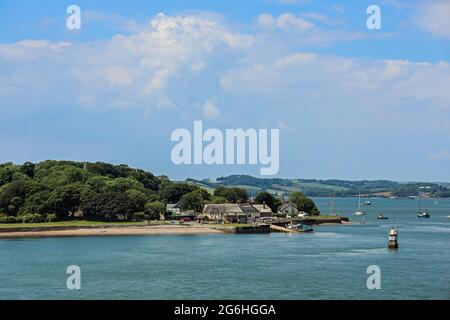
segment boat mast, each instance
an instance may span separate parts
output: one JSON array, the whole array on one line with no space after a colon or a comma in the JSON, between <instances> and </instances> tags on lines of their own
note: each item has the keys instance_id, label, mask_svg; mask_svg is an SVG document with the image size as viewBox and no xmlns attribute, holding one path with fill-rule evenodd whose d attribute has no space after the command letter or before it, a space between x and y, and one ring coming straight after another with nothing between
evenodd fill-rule
<instances>
[{"instance_id":1,"label":"boat mast","mask_svg":"<svg viewBox=\"0 0 450 320\"><path fill-rule=\"evenodd\" d=\"M362 209L361 208L361 196L359 191L358 200L358 210Z\"/></svg>"}]
</instances>

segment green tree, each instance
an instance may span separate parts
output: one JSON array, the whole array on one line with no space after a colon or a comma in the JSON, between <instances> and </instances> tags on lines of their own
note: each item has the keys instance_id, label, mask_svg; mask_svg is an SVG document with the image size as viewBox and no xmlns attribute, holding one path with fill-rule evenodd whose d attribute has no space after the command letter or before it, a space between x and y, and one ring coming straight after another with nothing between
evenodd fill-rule
<instances>
[{"instance_id":1,"label":"green tree","mask_svg":"<svg viewBox=\"0 0 450 320\"><path fill-rule=\"evenodd\" d=\"M12 179L12 181L20 181L18 180L25 181L30 181L31 179L30 177L25 174L21 172L14 172Z\"/></svg>"},{"instance_id":2,"label":"green tree","mask_svg":"<svg viewBox=\"0 0 450 320\"><path fill-rule=\"evenodd\" d=\"M202 196L203 200L208 201L211 199L211 195L206 189L202 188L199 187L196 191L197 192Z\"/></svg>"},{"instance_id":3,"label":"green tree","mask_svg":"<svg viewBox=\"0 0 450 320\"><path fill-rule=\"evenodd\" d=\"M320 212L313 201L309 198L306 197L303 193L299 192L292 192L289 196L289 201L295 204L296 204L298 210L301 211L311 214L316 215L318 215Z\"/></svg>"},{"instance_id":4,"label":"green tree","mask_svg":"<svg viewBox=\"0 0 450 320\"><path fill-rule=\"evenodd\" d=\"M161 196L157 194L153 193L149 194L147 198L148 198L148 202L151 202L162 201Z\"/></svg>"},{"instance_id":5,"label":"green tree","mask_svg":"<svg viewBox=\"0 0 450 320\"><path fill-rule=\"evenodd\" d=\"M95 219L101 219L110 221L121 220L128 220L137 209L135 205L126 193L112 192L106 193L97 193L91 197L84 200L81 205L80 209L82 210L85 217Z\"/></svg>"},{"instance_id":6,"label":"green tree","mask_svg":"<svg viewBox=\"0 0 450 320\"><path fill-rule=\"evenodd\" d=\"M50 196L50 191L46 190L45 190L38 192L26 198L26 199L25 203L23 207L22 206L19 213L20 215L27 214L42 214L46 213L51 212L51 209L48 204L48 200Z\"/></svg>"},{"instance_id":7,"label":"green tree","mask_svg":"<svg viewBox=\"0 0 450 320\"><path fill-rule=\"evenodd\" d=\"M126 193L131 201L135 204L135 209L137 212L141 212L144 211L145 205L147 203L148 197L142 192L138 190L132 189L128 190L127 189Z\"/></svg>"},{"instance_id":8,"label":"green tree","mask_svg":"<svg viewBox=\"0 0 450 320\"><path fill-rule=\"evenodd\" d=\"M255 203L259 204L263 204L264 203L269 207L270 207L273 212L276 212L279 205L280 205L280 201L273 196L273 195L268 192L264 191L265 192L261 192L256 196L255 201Z\"/></svg>"},{"instance_id":9,"label":"green tree","mask_svg":"<svg viewBox=\"0 0 450 320\"><path fill-rule=\"evenodd\" d=\"M106 188L107 192L125 192L128 190L133 189L143 191L145 191L145 186L144 188L143 184L132 178L115 178L117 179L110 180Z\"/></svg>"},{"instance_id":10,"label":"green tree","mask_svg":"<svg viewBox=\"0 0 450 320\"><path fill-rule=\"evenodd\" d=\"M81 195L84 189L84 186L80 184L73 184L59 187L52 191L47 201L47 205L51 212L55 214L60 218L65 218L75 213L80 209L81 199Z\"/></svg>"},{"instance_id":11,"label":"green tree","mask_svg":"<svg viewBox=\"0 0 450 320\"><path fill-rule=\"evenodd\" d=\"M88 179L89 173L85 171L81 168L77 166L70 164L65 164L61 165L56 165L51 167L47 169L40 169L35 171L35 180L42 182L45 185L53 189L63 186L71 184L80 183L84 183Z\"/></svg>"},{"instance_id":12,"label":"green tree","mask_svg":"<svg viewBox=\"0 0 450 320\"><path fill-rule=\"evenodd\" d=\"M163 185L160 191L160 194L162 198L163 199L169 203L178 203L179 200L180 202L181 197L186 194L196 190L198 187L195 186L191 184L185 183L169 183Z\"/></svg>"},{"instance_id":13,"label":"green tree","mask_svg":"<svg viewBox=\"0 0 450 320\"><path fill-rule=\"evenodd\" d=\"M25 162L21 167L20 170L23 174L27 175L29 178L33 178L34 177L35 165L33 163L29 162Z\"/></svg>"},{"instance_id":14,"label":"green tree","mask_svg":"<svg viewBox=\"0 0 450 320\"><path fill-rule=\"evenodd\" d=\"M191 210L195 212L202 212L205 202L200 192L196 191L192 191L192 192L186 194L182 196L179 202L180 208L183 210Z\"/></svg>"},{"instance_id":15,"label":"green tree","mask_svg":"<svg viewBox=\"0 0 450 320\"><path fill-rule=\"evenodd\" d=\"M213 204L217 204L228 203L228 201L225 197L217 196L212 196L209 202L209 203Z\"/></svg>"},{"instance_id":16,"label":"green tree","mask_svg":"<svg viewBox=\"0 0 450 320\"><path fill-rule=\"evenodd\" d=\"M5 166L0 168L0 186L4 185L13 181L13 175L16 171L13 166Z\"/></svg>"},{"instance_id":17,"label":"green tree","mask_svg":"<svg viewBox=\"0 0 450 320\"><path fill-rule=\"evenodd\" d=\"M111 182L112 179L108 177L104 176L92 176L87 180L87 184L91 187L90 188L96 192L101 193L99 192L104 192L107 190L108 186Z\"/></svg>"},{"instance_id":18,"label":"green tree","mask_svg":"<svg viewBox=\"0 0 450 320\"><path fill-rule=\"evenodd\" d=\"M161 215L166 215L166 206L163 202L157 201L153 201L155 202L147 202L145 205L145 212L147 219L152 220L159 220Z\"/></svg>"},{"instance_id":19,"label":"green tree","mask_svg":"<svg viewBox=\"0 0 450 320\"><path fill-rule=\"evenodd\" d=\"M218 197L222 197L226 199L227 199L228 202L233 203L243 203L248 202L248 194L246 190L241 188L233 187L231 188L219 187L214 190L214 196Z\"/></svg>"},{"instance_id":20,"label":"green tree","mask_svg":"<svg viewBox=\"0 0 450 320\"><path fill-rule=\"evenodd\" d=\"M0 212L12 216L16 216L19 211L21 207L25 201L27 193L27 187L25 181L14 181L10 183L3 185L0 189Z\"/></svg>"},{"instance_id":21,"label":"green tree","mask_svg":"<svg viewBox=\"0 0 450 320\"><path fill-rule=\"evenodd\" d=\"M138 182L142 183L145 188L153 191L157 191L160 182L158 178L157 178L152 174L143 170L137 169L138 170L133 170L130 175L132 177L138 181Z\"/></svg>"}]
</instances>

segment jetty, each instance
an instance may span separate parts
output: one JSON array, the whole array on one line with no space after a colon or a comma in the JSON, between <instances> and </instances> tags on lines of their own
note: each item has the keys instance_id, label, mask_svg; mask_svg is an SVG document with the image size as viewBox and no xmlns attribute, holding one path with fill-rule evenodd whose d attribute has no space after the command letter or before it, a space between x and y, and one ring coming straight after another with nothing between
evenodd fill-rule
<instances>
[{"instance_id":1,"label":"jetty","mask_svg":"<svg viewBox=\"0 0 450 320\"><path fill-rule=\"evenodd\" d=\"M292 229L290 229L282 226L271 224L270 227L271 232L288 233L300 233L303 231Z\"/></svg>"},{"instance_id":2,"label":"jetty","mask_svg":"<svg viewBox=\"0 0 450 320\"><path fill-rule=\"evenodd\" d=\"M308 225L312 225L329 224L331 223L336 224L340 224L350 222L348 217L328 215L321 215L319 216L296 217L288 218L275 218L270 221L273 226L273 224L281 226L289 224L299 224L297 223Z\"/></svg>"}]
</instances>

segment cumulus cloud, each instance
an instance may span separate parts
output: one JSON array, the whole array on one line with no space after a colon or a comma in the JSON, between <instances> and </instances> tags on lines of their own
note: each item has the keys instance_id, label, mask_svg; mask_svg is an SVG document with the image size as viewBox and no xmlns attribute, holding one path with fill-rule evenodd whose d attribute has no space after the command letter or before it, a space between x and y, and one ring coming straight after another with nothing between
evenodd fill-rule
<instances>
[{"instance_id":1,"label":"cumulus cloud","mask_svg":"<svg viewBox=\"0 0 450 320\"><path fill-rule=\"evenodd\" d=\"M251 34L239 31L214 16L192 14L171 16L160 14L154 17L144 29L129 35L118 35L108 40L86 43L54 43L44 40L30 40L9 44L0 44L0 104L2 108L47 105L91 108L144 109L144 115L150 110L170 109L189 116L202 116L207 119L222 119L218 106L226 106L228 120L234 111L236 120L243 113L250 119L258 119L262 108L273 121L301 117L307 119L307 123L320 123L324 125L344 127L383 127L391 125L406 127L450 128L450 90L450 66L448 62L421 63L404 60L384 60L345 58L334 55L313 53L306 49L292 48L292 37L303 43L326 43L331 40L308 21L289 13L274 16L266 14L258 16L259 29ZM300 37L290 31L311 33ZM274 37L271 29L280 30ZM218 97L213 102L209 97Z\"/></svg>"},{"instance_id":2,"label":"cumulus cloud","mask_svg":"<svg viewBox=\"0 0 450 320\"><path fill-rule=\"evenodd\" d=\"M220 112L217 106L211 101L206 101L202 106L202 112L205 119L214 120L216 120L220 118L221 116Z\"/></svg>"},{"instance_id":3,"label":"cumulus cloud","mask_svg":"<svg viewBox=\"0 0 450 320\"><path fill-rule=\"evenodd\" d=\"M262 14L258 16L258 22L261 27L269 29L274 29L278 28L285 31L303 31L311 29L314 27L314 24L302 18L296 16L291 13L284 13L275 17L269 14Z\"/></svg>"},{"instance_id":4,"label":"cumulus cloud","mask_svg":"<svg viewBox=\"0 0 450 320\"><path fill-rule=\"evenodd\" d=\"M425 1L420 4L418 8L415 20L419 27L423 30L430 33L435 36L438 37L450 39L450 1L446 0L434 0L432 1Z\"/></svg>"},{"instance_id":5,"label":"cumulus cloud","mask_svg":"<svg viewBox=\"0 0 450 320\"><path fill-rule=\"evenodd\" d=\"M0 83L2 88L0 95L12 95L34 97L55 99L57 95L53 94L45 97L43 89L47 92L54 92L57 88L64 87L59 96L69 101L80 101L83 105L92 107L96 103L99 107L118 106L135 106L145 108L157 106L175 105L175 101L168 101L182 95L189 90L191 80L196 79L218 52L222 54L243 52L253 46L253 36L231 31L218 20L191 15L169 17L163 14L153 17L145 29L130 35L118 35L109 40L87 43L54 43L44 40L29 40L11 44L0 44L0 65L2 72ZM59 98L52 102L60 103Z\"/></svg>"},{"instance_id":6,"label":"cumulus cloud","mask_svg":"<svg viewBox=\"0 0 450 320\"><path fill-rule=\"evenodd\" d=\"M450 116L450 91L450 64L446 62L433 63L416 63L408 61L353 59L340 57L333 55L322 55L305 52L300 52L279 57L271 61L259 62L240 69L228 70L222 74L221 81L223 89L231 95L256 96L262 101L267 100L276 105L284 105L284 110L294 109L300 114L306 115L319 124L347 127L383 127L395 125L402 128L419 126L450 129L450 125L447 120Z\"/></svg>"}]
</instances>

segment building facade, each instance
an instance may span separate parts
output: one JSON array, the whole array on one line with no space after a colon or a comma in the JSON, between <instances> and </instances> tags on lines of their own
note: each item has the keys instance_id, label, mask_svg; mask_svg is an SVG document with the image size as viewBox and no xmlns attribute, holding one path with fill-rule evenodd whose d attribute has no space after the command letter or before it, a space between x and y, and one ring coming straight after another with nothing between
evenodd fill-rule
<instances>
[{"instance_id":1,"label":"building facade","mask_svg":"<svg viewBox=\"0 0 450 320\"><path fill-rule=\"evenodd\" d=\"M225 204L205 204L203 211L203 215L208 217L209 220L213 220L234 223L246 223L257 219L263 217L270 217L272 213L271 209L265 205L255 205L247 203L241 204L231 204L227 203Z\"/></svg>"}]
</instances>

